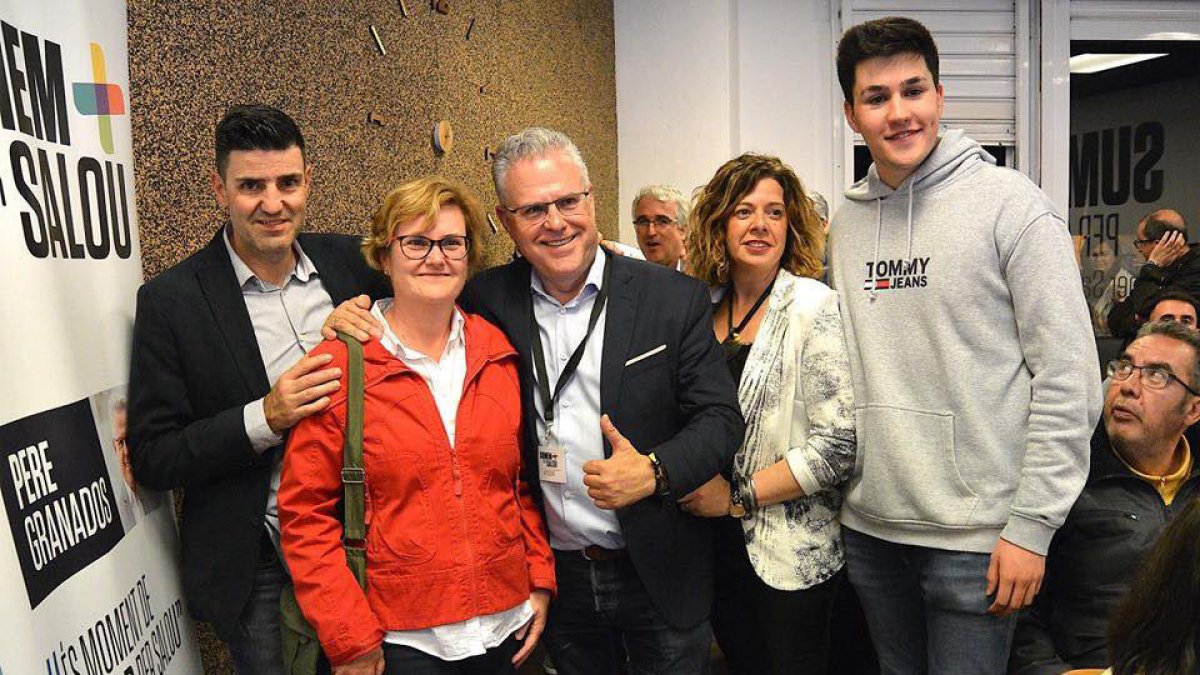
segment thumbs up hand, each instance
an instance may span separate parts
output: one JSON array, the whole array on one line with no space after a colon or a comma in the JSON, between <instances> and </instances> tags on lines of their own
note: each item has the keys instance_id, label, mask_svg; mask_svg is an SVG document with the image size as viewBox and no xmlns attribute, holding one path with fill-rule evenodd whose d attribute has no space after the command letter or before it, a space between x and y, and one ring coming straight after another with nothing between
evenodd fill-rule
<instances>
[{"instance_id":1,"label":"thumbs up hand","mask_svg":"<svg viewBox=\"0 0 1200 675\"><path fill-rule=\"evenodd\" d=\"M612 447L612 454L608 459L587 461L582 467L585 474L583 481L588 488L588 495L600 509L610 510L620 509L653 494L655 489L654 471L650 459L636 450L630 442L615 427L607 415L602 415L600 422L602 432Z\"/></svg>"}]
</instances>

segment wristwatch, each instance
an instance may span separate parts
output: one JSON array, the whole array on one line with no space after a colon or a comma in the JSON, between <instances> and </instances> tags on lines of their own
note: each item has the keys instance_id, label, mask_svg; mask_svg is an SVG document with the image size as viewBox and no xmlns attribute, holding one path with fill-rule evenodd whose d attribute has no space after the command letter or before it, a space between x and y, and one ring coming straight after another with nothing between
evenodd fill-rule
<instances>
[{"instance_id":1,"label":"wristwatch","mask_svg":"<svg viewBox=\"0 0 1200 675\"><path fill-rule=\"evenodd\" d=\"M741 500L740 490L731 493L731 499L728 514L730 516L739 519L744 519L748 515L748 511L742 503Z\"/></svg>"},{"instance_id":2,"label":"wristwatch","mask_svg":"<svg viewBox=\"0 0 1200 675\"><path fill-rule=\"evenodd\" d=\"M731 491L728 515L738 519L746 519L750 514L751 509L749 505L750 500L747 497L744 487L740 483Z\"/></svg>"},{"instance_id":3,"label":"wristwatch","mask_svg":"<svg viewBox=\"0 0 1200 675\"><path fill-rule=\"evenodd\" d=\"M652 464L652 468L655 482L655 492L659 497L669 500L671 495L669 482L667 476L666 471L657 457L655 453L651 452L648 456Z\"/></svg>"}]
</instances>

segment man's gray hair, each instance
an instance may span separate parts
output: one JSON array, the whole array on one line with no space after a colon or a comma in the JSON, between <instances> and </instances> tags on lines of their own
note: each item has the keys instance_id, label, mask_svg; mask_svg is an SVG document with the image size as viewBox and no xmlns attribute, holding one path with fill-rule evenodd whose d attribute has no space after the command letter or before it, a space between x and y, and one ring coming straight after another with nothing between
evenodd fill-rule
<instances>
[{"instance_id":1,"label":"man's gray hair","mask_svg":"<svg viewBox=\"0 0 1200 675\"><path fill-rule=\"evenodd\" d=\"M1200 384L1200 331L1177 322L1171 321L1158 321L1145 323L1139 330L1135 340L1152 335L1159 335L1177 340L1190 346L1193 350L1193 358L1189 386L1196 390Z\"/></svg>"},{"instance_id":2,"label":"man's gray hair","mask_svg":"<svg viewBox=\"0 0 1200 675\"><path fill-rule=\"evenodd\" d=\"M690 208L690 199L684 193L674 186L662 184L660 185L649 185L640 189L633 200L631 207L631 216L636 219L637 215L636 211L640 201L645 198L649 198L665 202L674 202L676 206L676 224L681 230L686 227L688 215Z\"/></svg>"},{"instance_id":3,"label":"man's gray hair","mask_svg":"<svg viewBox=\"0 0 1200 675\"><path fill-rule=\"evenodd\" d=\"M494 156L492 166L492 175L497 197L503 203L505 199L503 188L507 173L513 164L523 159L541 157L553 151L561 151L579 167L583 185L582 190L589 190L591 186L587 167L578 148L566 134L555 130L539 127L529 127L505 139L500 144Z\"/></svg>"},{"instance_id":4,"label":"man's gray hair","mask_svg":"<svg viewBox=\"0 0 1200 675\"><path fill-rule=\"evenodd\" d=\"M812 202L815 210L820 218L824 221L829 222L829 209L828 204L824 196L819 193L814 191L811 191L806 194Z\"/></svg>"}]
</instances>

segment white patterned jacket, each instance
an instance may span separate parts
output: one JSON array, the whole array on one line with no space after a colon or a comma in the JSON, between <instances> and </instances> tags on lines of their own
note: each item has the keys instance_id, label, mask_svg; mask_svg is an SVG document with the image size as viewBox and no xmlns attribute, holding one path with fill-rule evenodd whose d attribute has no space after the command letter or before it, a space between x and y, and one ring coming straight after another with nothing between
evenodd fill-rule
<instances>
[{"instance_id":1,"label":"white patterned jacket","mask_svg":"<svg viewBox=\"0 0 1200 675\"><path fill-rule=\"evenodd\" d=\"M737 394L746 422L746 437L732 464L736 479L743 482L754 473L785 459L806 496L757 510L743 525L749 558L757 574L767 585L782 590L806 589L827 580L843 567L844 559L838 515L842 500L838 487L854 469L856 446L852 381L836 292L817 280L799 277L780 269L766 311L750 350ZM722 296L725 289L713 289L714 302Z\"/></svg>"}]
</instances>

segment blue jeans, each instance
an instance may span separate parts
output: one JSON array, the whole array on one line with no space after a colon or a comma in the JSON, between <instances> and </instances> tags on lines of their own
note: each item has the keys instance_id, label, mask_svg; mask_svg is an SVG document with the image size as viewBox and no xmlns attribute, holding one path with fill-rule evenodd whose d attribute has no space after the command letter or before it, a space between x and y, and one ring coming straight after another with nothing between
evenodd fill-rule
<instances>
[{"instance_id":1,"label":"blue jeans","mask_svg":"<svg viewBox=\"0 0 1200 675\"><path fill-rule=\"evenodd\" d=\"M250 598L240 617L236 636L227 642L236 673L240 675L284 675L279 608L281 590L288 578L269 538L266 537L255 572Z\"/></svg>"},{"instance_id":2,"label":"blue jeans","mask_svg":"<svg viewBox=\"0 0 1200 675\"><path fill-rule=\"evenodd\" d=\"M986 593L986 575L990 559L989 554L949 551L889 542L843 527L849 579L859 596L879 658L880 672L884 675L1001 675L1005 672L1016 619L1015 614L1002 618L986 613L993 600Z\"/></svg>"},{"instance_id":3,"label":"blue jeans","mask_svg":"<svg viewBox=\"0 0 1200 675\"><path fill-rule=\"evenodd\" d=\"M670 627L656 609L627 556L607 561L588 561L578 552L554 551L558 594L550 609L544 643L560 675L705 675L709 668L711 632L708 620L684 629Z\"/></svg>"}]
</instances>

